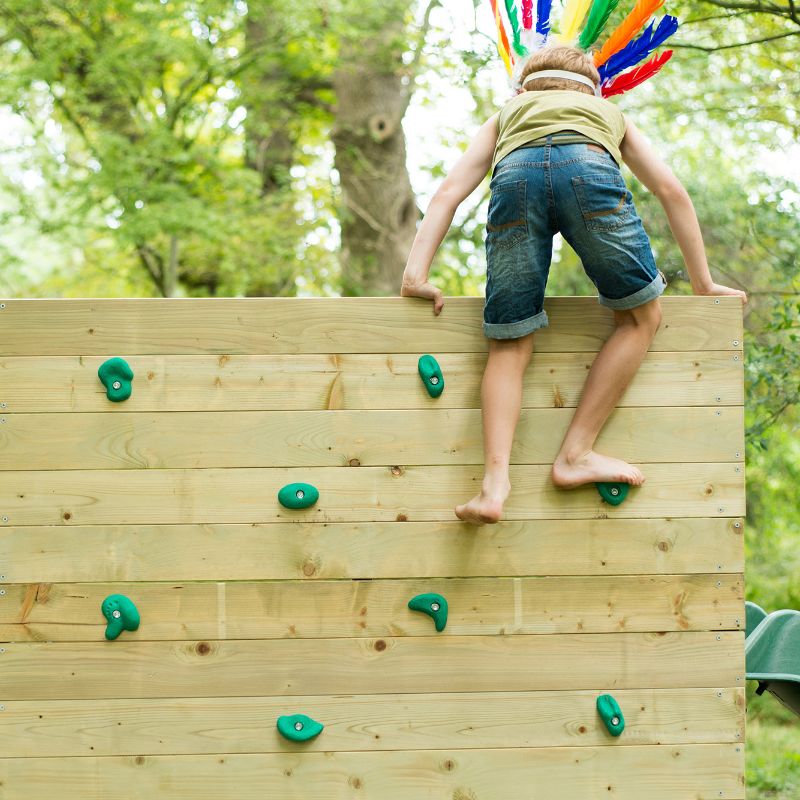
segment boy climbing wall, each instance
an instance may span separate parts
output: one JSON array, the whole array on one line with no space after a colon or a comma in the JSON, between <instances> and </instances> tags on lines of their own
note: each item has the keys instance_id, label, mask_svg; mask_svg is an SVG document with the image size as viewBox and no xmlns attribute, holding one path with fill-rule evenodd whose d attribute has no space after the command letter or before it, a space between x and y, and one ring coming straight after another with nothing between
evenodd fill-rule
<instances>
[{"instance_id":1,"label":"boy climbing wall","mask_svg":"<svg viewBox=\"0 0 800 800\"><path fill-rule=\"evenodd\" d=\"M614 104L598 96L601 77L591 57L575 47L547 45L528 58L519 73L520 92L482 125L472 143L436 192L416 235L403 276L401 295L432 299L437 316L443 308L442 292L427 280L431 263L460 203L480 184L492 167L486 241L487 273L484 331L489 340L489 353L481 389L485 468L481 492L454 511L460 519L477 524L498 522L510 491L509 464L512 442L521 407L523 375L532 355L534 332L549 324L543 306L554 235L560 232L581 259L585 271L599 291L599 302L613 311L615 328L593 363L575 413L551 469L554 485L565 490L593 482L620 482L638 486L646 479L637 467L593 449L598 434L639 367L662 319L658 299L666 285L654 262L650 244L619 167L622 161L660 201L681 250L694 294L746 296L744 292L715 283L710 275L698 220L686 190L637 129Z\"/></svg>"}]
</instances>

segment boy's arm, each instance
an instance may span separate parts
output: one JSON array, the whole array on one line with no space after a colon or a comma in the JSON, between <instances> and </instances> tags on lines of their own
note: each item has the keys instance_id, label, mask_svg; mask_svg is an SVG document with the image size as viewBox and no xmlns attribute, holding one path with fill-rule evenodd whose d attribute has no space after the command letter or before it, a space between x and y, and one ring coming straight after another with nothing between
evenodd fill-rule
<instances>
[{"instance_id":1,"label":"boy's arm","mask_svg":"<svg viewBox=\"0 0 800 800\"><path fill-rule=\"evenodd\" d=\"M694 293L704 295L740 295L745 303L748 299L743 291L714 283L709 270L700 227L691 199L682 184L669 168L658 156L640 131L628 120L626 132L621 145L622 158L637 178L656 196L666 212L670 227L681 250Z\"/></svg>"},{"instance_id":2,"label":"boy's arm","mask_svg":"<svg viewBox=\"0 0 800 800\"><path fill-rule=\"evenodd\" d=\"M497 117L496 113L484 123L462 157L458 160L436 192L419 227L409 255L403 276L401 294L405 296L416 296L434 300L434 310L437 315L443 306L442 291L428 283L428 275L433 258L448 230L458 206L485 178L490 168L498 136Z\"/></svg>"}]
</instances>

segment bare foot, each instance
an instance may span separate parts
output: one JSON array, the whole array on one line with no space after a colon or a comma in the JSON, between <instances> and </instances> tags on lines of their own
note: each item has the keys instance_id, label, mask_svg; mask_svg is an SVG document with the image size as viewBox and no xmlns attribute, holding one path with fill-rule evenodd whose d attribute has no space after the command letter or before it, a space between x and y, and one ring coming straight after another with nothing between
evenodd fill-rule
<instances>
[{"instance_id":1,"label":"bare foot","mask_svg":"<svg viewBox=\"0 0 800 800\"><path fill-rule=\"evenodd\" d=\"M507 480L493 484L484 480L484 484L480 493L464 504L456 506L455 513L459 519L476 525L493 524L501 520L504 504L510 492L510 484Z\"/></svg>"},{"instance_id":2,"label":"bare foot","mask_svg":"<svg viewBox=\"0 0 800 800\"><path fill-rule=\"evenodd\" d=\"M571 489L588 483L599 482L617 482L626 483L636 486L641 486L646 479L638 468L622 460L601 455L591 450L575 459L570 459L560 456L556 459L552 469L552 476L553 482L558 488Z\"/></svg>"}]
</instances>

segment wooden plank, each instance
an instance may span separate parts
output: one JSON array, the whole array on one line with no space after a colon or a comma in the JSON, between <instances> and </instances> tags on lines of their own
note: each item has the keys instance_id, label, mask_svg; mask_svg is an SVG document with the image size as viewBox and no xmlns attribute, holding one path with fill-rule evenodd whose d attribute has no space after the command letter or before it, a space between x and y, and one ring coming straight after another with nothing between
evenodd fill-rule
<instances>
[{"instance_id":1,"label":"wooden plank","mask_svg":"<svg viewBox=\"0 0 800 800\"><path fill-rule=\"evenodd\" d=\"M7 299L0 315L0 355L127 355L150 353L310 353L387 352L426 353L434 341L438 352L485 352L487 345L481 328L483 299L475 297L447 297L444 313L436 318L430 303L406 298L276 298L28 300ZM668 297L662 299L664 319L651 349L658 351L711 349L715 350L742 349L742 302L736 298ZM537 334L537 347L541 352L597 351L612 330L613 314L589 297L546 298L545 309L550 317L550 326Z\"/></svg>"},{"instance_id":2,"label":"wooden plank","mask_svg":"<svg viewBox=\"0 0 800 800\"><path fill-rule=\"evenodd\" d=\"M293 411L168 413L74 414L67 421L62 414L10 414L0 426L0 470L112 469L357 466L483 464L481 412L477 409L382 410L378 411L302 412ZM596 448L629 461L670 463L744 461L744 413L742 407L702 408L617 409L602 432ZM573 414L572 408L522 410L512 455L512 464L552 464Z\"/></svg>"},{"instance_id":3,"label":"wooden plank","mask_svg":"<svg viewBox=\"0 0 800 800\"><path fill-rule=\"evenodd\" d=\"M325 724L324 735L303 745L303 752L505 748L578 746L593 747L732 742L744 741L744 689L614 690L614 695L627 717L624 737L610 738L596 711L596 692L518 692L335 696L219 698L185 698L178 700L6 701L0 733L0 747L4 758L46 754L50 756L102 756L152 754L253 753L286 752L288 745L275 728L276 718L297 708Z\"/></svg>"},{"instance_id":4,"label":"wooden plank","mask_svg":"<svg viewBox=\"0 0 800 800\"><path fill-rule=\"evenodd\" d=\"M56 794L61 800L171 800L190 797L196 800L307 800L314 796L332 800L421 800L506 800L512 797L534 797L529 787L535 786L536 796L569 800L643 800L692 800L723 797L732 800L744 798L744 748L736 743L629 747L521 748L502 750L425 750L366 753L300 753L185 756L161 756L0 759L0 781L8 799L49 800Z\"/></svg>"},{"instance_id":5,"label":"wooden plank","mask_svg":"<svg viewBox=\"0 0 800 800\"><path fill-rule=\"evenodd\" d=\"M114 642L52 643L9 643L2 657L6 696L19 700L242 696L265 695L348 694L357 686L361 694L596 689L733 687L744 682L744 632L709 632L456 636L257 640L206 640L198 642L140 642L121 637Z\"/></svg>"},{"instance_id":6,"label":"wooden plank","mask_svg":"<svg viewBox=\"0 0 800 800\"><path fill-rule=\"evenodd\" d=\"M322 579L487 576L524 576L725 573L744 572L743 519L670 518L650 520L603 518L588 520L507 521L477 529L466 529L461 522L406 523L288 523L245 525L79 526L0 527L0 582L13 583L119 581L170 581L291 579L311 581Z\"/></svg>"},{"instance_id":7,"label":"wooden plank","mask_svg":"<svg viewBox=\"0 0 800 800\"><path fill-rule=\"evenodd\" d=\"M532 634L744 629L743 582L740 575L710 575L686 576L615 576L417 580L319 581L310 586L307 581L164 584L20 584L9 587L0 606L0 641L99 641L106 623L98 608L108 594L121 593L133 598L146 624L126 637L140 641L167 640L406 636L430 636L432 622L425 616L408 610L409 598L431 590L446 596L450 610L444 635Z\"/></svg>"},{"instance_id":8,"label":"wooden plank","mask_svg":"<svg viewBox=\"0 0 800 800\"><path fill-rule=\"evenodd\" d=\"M160 355L127 357L135 374L132 397L121 405L109 402L96 374L105 357L0 357L0 412L84 412L270 410L382 409L415 408L480 408L480 386L486 353L436 353L446 379L446 391L435 400L428 396L418 377L416 353L327 355ZM623 407L656 406L719 406L743 404L743 360L739 352L722 351L650 352L619 404ZM523 403L525 407L576 407L594 352L550 353L537 351L525 375Z\"/></svg>"},{"instance_id":9,"label":"wooden plank","mask_svg":"<svg viewBox=\"0 0 800 800\"><path fill-rule=\"evenodd\" d=\"M0 472L0 520L5 525L189 523L304 521L328 522L453 520L455 504L466 501L481 488L482 467L456 465L423 467L365 467L345 469L339 467L255 469L134 470L95 470ZM512 491L504 511L507 519L595 518L601 516L636 518L673 516L692 517L739 517L745 512L743 467L739 464L651 464L641 465L648 481L617 508L604 504L593 484L570 491L556 490L551 483L549 466L511 466ZM306 510L287 510L277 502L277 492L284 484L305 480L320 488L320 501Z\"/></svg>"}]
</instances>

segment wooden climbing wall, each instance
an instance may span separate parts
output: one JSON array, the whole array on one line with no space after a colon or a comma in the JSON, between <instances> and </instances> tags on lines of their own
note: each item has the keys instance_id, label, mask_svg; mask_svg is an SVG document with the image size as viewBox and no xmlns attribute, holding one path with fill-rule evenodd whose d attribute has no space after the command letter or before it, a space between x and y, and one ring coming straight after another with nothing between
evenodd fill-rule
<instances>
[{"instance_id":1,"label":"wooden climbing wall","mask_svg":"<svg viewBox=\"0 0 800 800\"><path fill-rule=\"evenodd\" d=\"M479 298L449 299L440 319L418 300L366 299L6 300L0 312L0 799L84 800L309 800L506 800L510 798L691 800L744 798L743 395L741 308L734 299L665 298L663 325L641 370L602 435L598 448L641 464L649 481L617 509L603 504L594 488L558 493L549 482L549 468L594 355L611 329L611 317L592 298L554 299L547 304L552 326L538 335L512 464L513 489L504 523L476 530L456 520L451 509L477 491L481 475L480 378L486 355ZM99 604L111 592L128 595L142 612L140 629L107 643ZM131 399L109 403L96 370L111 355L125 358L135 372ZM305 712L327 726L319 738L299 746L278 736L277 716ZM437 635L429 618L406 608L409 597L429 590L443 594L451 605L447 628ZM278 488L297 479L315 484L322 494L315 508L289 512L276 502ZM607 734L594 707L598 694L611 692L623 709L628 727L618 740ZM423 352L437 356L447 385L439 400L428 397L416 372Z\"/></svg>"}]
</instances>

